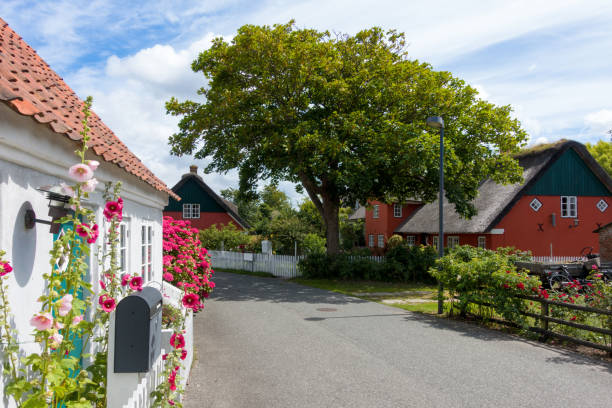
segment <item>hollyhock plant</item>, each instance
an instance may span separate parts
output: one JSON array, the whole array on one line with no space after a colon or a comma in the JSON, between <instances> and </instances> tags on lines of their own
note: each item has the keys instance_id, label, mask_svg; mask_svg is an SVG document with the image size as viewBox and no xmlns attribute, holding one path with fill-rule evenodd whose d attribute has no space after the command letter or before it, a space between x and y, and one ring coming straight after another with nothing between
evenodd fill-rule
<instances>
[{"instance_id":1,"label":"hollyhock plant","mask_svg":"<svg viewBox=\"0 0 612 408\"><path fill-rule=\"evenodd\" d=\"M131 275L129 274L123 274L121 278L121 286L127 286L131 279Z\"/></svg>"},{"instance_id":2,"label":"hollyhock plant","mask_svg":"<svg viewBox=\"0 0 612 408\"><path fill-rule=\"evenodd\" d=\"M33 316L30 321L31 325L38 330L42 331L50 329L53 325L53 318L50 313L46 312L42 312Z\"/></svg>"},{"instance_id":3,"label":"hollyhock plant","mask_svg":"<svg viewBox=\"0 0 612 408\"><path fill-rule=\"evenodd\" d=\"M85 164L89 166L92 171L95 171L98 167L100 163L98 161L94 160L87 160L86 159Z\"/></svg>"},{"instance_id":4,"label":"hollyhock plant","mask_svg":"<svg viewBox=\"0 0 612 408\"><path fill-rule=\"evenodd\" d=\"M6 262L0 262L0 277L5 275L11 272L13 269L9 263L9 262L4 261Z\"/></svg>"},{"instance_id":5,"label":"hollyhock plant","mask_svg":"<svg viewBox=\"0 0 612 408\"><path fill-rule=\"evenodd\" d=\"M78 163L70 167L68 171L70 178L79 183L83 183L89 180L93 177L93 170L87 165L82 163Z\"/></svg>"},{"instance_id":6,"label":"hollyhock plant","mask_svg":"<svg viewBox=\"0 0 612 408\"><path fill-rule=\"evenodd\" d=\"M55 331L54 331L50 337L49 335L50 347L53 349L57 349L63 341L63 337L59 332Z\"/></svg>"},{"instance_id":7,"label":"hollyhock plant","mask_svg":"<svg viewBox=\"0 0 612 408\"><path fill-rule=\"evenodd\" d=\"M116 307L116 303L115 299L109 296L105 296L107 297L102 301L101 306L104 311L105 312L109 313L113 311Z\"/></svg>"},{"instance_id":8,"label":"hollyhock plant","mask_svg":"<svg viewBox=\"0 0 612 408\"><path fill-rule=\"evenodd\" d=\"M175 333L171 336L170 343L175 349L182 348L185 346L185 341L184 336L180 333Z\"/></svg>"},{"instance_id":9,"label":"hollyhock plant","mask_svg":"<svg viewBox=\"0 0 612 408\"><path fill-rule=\"evenodd\" d=\"M69 294L65 294L57 303L59 307L59 311L58 314L63 317L67 315L72 309L72 307L73 295Z\"/></svg>"},{"instance_id":10,"label":"hollyhock plant","mask_svg":"<svg viewBox=\"0 0 612 408\"><path fill-rule=\"evenodd\" d=\"M138 276L133 276L135 277L132 277L129 283L129 287L133 290L140 291L142 290L143 281L142 277Z\"/></svg>"},{"instance_id":11,"label":"hollyhock plant","mask_svg":"<svg viewBox=\"0 0 612 408\"><path fill-rule=\"evenodd\" d=\"M97 179L93 178L91 178L91 179L85 182L82 186L82 190L89 193L95 191L95 189L98 183Z\"/></svg>"},{"instance_id":12,"label":"hollyhock plant","mask_svg":"<svg viewBox=\"0 0 612 408\"><path fill-rule=\"evenodd\" d=\"M183 296L182 303L185 307L193 309L198 307L200 302L199 301L199 297L197 294L193 293L188 293Z\"/></svg>"}]
</instances>

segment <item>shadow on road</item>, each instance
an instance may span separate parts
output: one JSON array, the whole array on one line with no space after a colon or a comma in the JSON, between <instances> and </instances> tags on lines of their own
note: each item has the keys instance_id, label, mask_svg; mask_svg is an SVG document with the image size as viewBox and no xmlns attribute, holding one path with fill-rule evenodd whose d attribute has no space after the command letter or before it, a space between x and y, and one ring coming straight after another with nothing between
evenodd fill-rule
<instances>
[{"instance_id":1,"label":"shadow on road","mask_svg":"<svg viewBox=\"0 0 612 408\"><path fill-rule=\"evenodd\" d=\"M274 302L305 303L325 303L334 304L367 303L367 301L361 299L343 295L315 288L308 287L285 281L280 279L256 277L222 272L216 272L214 276L214 281L216 286L211 297L216 301L251 301Z\"/></svg>"}]
</instances>

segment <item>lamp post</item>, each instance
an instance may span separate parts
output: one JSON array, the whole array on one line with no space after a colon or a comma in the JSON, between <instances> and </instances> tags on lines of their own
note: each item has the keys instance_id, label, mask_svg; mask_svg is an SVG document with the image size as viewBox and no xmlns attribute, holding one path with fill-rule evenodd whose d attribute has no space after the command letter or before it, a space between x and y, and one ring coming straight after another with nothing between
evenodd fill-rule
<instances>
[{"instance_id":1,"label":"lamp post","mask_svg":"<svg viewBox=\"0 0 612 408\"><path fill-rule=\"evenodd\" d=\"M443 146L444 138L444 120L439 116L427 117L427 125L436 128L440 128L440 142L439 181L439 224L438 247L438 255L440 259L444 256L444 239L443 216L444 179L444 144ZM443 314L443 288L442 283L439 283L438 292L438 314Z\"/></svg>"}]
</instances>

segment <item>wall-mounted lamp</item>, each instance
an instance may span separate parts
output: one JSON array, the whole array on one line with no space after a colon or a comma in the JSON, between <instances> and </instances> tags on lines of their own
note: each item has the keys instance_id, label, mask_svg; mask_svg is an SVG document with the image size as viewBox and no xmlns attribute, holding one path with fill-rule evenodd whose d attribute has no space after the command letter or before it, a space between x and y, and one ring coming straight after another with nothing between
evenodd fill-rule
<instances>
[{"instance_id":1,"label":"wall-mounted lamp","mask_svg":"<svg viewBox=\"0 0 612 408\"><path fill-rule=\"evenodd\" d=\"M25 211L24 224L26 229L32 229L38 223L50 225L50 231L53 235L59 233L61 225L55 221L67 215L70 210L70 196L61 194L57 191L61 191L59 186L44 186L36 189L46 194L46 198L49 199L49 211L48 215L53 219L47 220L37 219L34 210L30 209Z\"/></svg>"},{"instance_id":2,"label":"wall-mounted lamp","mask_svg":"<svg viewBox=\"0 0 612 408\"><path fill-rule=\"evenodd\" d=\"M557 214L553 213L551 215L551 223L553 227L556 227L556 215Z\"/></svg>"},{"instance_id":3,"label":"wall-mounted lamp","mask_svg":"<svg viewBox=\"0 0 612 408\"><path fill-rule=\"evenodd\" d=\"M573 221L573 225L572 226L570 223L569 228L575 228L579 226L579 219L575 218Z\"/></svg>"}]
</instances>

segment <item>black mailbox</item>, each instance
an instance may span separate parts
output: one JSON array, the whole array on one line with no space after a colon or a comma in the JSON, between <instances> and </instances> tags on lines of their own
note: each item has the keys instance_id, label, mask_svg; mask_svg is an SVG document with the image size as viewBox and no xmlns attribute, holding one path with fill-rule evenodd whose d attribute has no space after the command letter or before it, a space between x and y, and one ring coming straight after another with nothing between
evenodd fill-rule
<instances>
[{"instance_id":1,"label":"black mailbox","mask_svg":"<svg viewBox=\"0 0 612 408\"><path fill-rule=\"evenodd\" d=\"M146 287L141 291L131 294L120 301L116 309L115 322L115 342L114 373L148 372L161 352L162 295L156 288Z\"/></svg>"}]
</instances>

